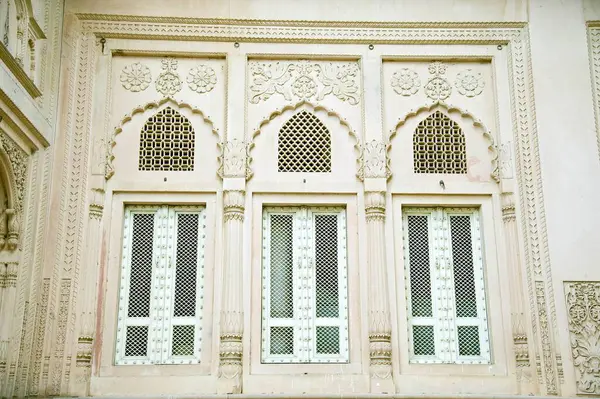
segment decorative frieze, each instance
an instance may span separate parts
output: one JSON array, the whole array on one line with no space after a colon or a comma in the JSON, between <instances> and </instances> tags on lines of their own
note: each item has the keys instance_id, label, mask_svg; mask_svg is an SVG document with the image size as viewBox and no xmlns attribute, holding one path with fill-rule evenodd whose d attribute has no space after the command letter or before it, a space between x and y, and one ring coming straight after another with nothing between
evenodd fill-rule
<instances>
[{"instance_id":1,"label":"decorative frieze","mask_svg":"<svg viewBox=\"0 0 600 399\"><path fill-rule=\"evenodd\" d=\"M324 63L302 60L293 62L280 61L276 62L266 62L250 61L249 66L251 83L249 87L249 102L253 104L268 100L272 95L282 95L286 101L291 101L295 98L299 100L314 100L320 101L331 94L339 99L352 105L358 105L361 95L359 88L360 74L358 62L336 62Z\"/></svg>"},{"instance_id":2,"label":"decorative frieze","mask_svg":"<svg viewBox=\"0 0 600 399\"><path fill-rule=\"evenodd\" d=\"M576 375L576 385L578 394L600 395L600 280L591 282L565 282L565 299L567 308L568 324L571 347L571 353Z\"/></svg>"}]
</instances>

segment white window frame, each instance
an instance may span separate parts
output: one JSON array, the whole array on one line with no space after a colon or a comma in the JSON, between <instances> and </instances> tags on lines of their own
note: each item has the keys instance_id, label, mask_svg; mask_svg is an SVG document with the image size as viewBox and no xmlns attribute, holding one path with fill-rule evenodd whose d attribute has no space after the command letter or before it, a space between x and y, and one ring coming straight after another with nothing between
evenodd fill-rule
<instances>
[{"instance_id":1,"label":"white window frame","mask_svg":"<svg viewBox=\"0 0 600 399\"><path fill-rule=\"evenodd\" d=\"M479 209L471 207L407 207L402 209L403 238L405 265L409 350L409 363L486 364L491 362L487 313L482 238L482 234ZM477 313L478 317L474 318L457 317L456 312L449 217L455 215L469 215L471 222L471 233ZM408 241L408 215L422 215L428 217L429 259L432 297L432 318L412 317L410 267L410 255ZM435 356L414 355L413 329L414 325L434 325ZM480 351L480 356L459 356L458 337L458 326L478 326ZM446 285L444 281L451 282Z\"/></svg>"},{"instance_id":2,"label":"white window frame","mask_svg":"<svg viewBox=\"0 0 600 399\"><path fill-rule=\"evenodd\" d=\"M115 358L115 365L182 364L195 364L200 362L202 338L202 326L205 234L206 228L206 214L205 207L192 205L173 206L165 205L131 205L125 207L123 227L121 270ZM152 273L150 301L150 314L148 318L128 317L130 283L133 218L134 214L154 214ZM187 317L173 317L175 295L177 239L177 214L199 214L197 241L198 245L196 283L196 303L195 316ZM171 354L173 329L174 325L193 325L195 330L193 355L177 356ZM127 326L144 325L148 326L147 356L125 356Z\"/></svg>"},{"instance_id":3,"label":"white window frame","mask_svg":"<svg viewBox=\"0 0 600 399\"><path fill-rule=\"evenodd\" d=\"M349 363L348 328L348 288L346 212L344 208L327 206L299 207L283 206L285 207L264 207L262 218L263 231L262 278L262 338L261 359L262 363ZM269 299L270 285L270 231L268 223L270 216L276 214L293 215L293 257L294 261L293 278L294 315L292 319L270 319L270 303ZM316 215L336 215L338 233L338 318L317 318L314 293L316 284L315 269L315 245L314 220ZM270 355L270 328L278 326L294 327L294 343L292 355ZM316 331L318 326L339 326L339 355L316 354Z\"/></svg>"}]
</instances>

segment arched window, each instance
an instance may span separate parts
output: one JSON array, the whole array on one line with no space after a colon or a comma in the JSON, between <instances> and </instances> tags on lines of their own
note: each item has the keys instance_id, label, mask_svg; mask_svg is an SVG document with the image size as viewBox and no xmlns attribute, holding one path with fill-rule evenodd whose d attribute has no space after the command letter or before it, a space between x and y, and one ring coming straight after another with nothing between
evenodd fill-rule
<instances>
[{"instance_id":1,"label":"arched window","mask_svg":"<svg viewBox=\"0 0 600 399\"><path fill-rule=\"evenodd\" d=\"M459 126L447 116L440 111L436 111L417 125L413 138L414 172L418 173L466 174L467 170L465 137Z\"/></svg>"},{"instance_id":2,"label":"arched window","mask_svg":"<svg viewBox=\"0 0 600 399\"><path fill-rule=\"evenodd\" d=\"M195 134L190 121L174 109L168 107L149 118L145 124L140 135L139 166L139 171L193 171L194 165Z\"/></svg>"},{"instance_id":3,"label":"arched window","mask_svg":"<svg viewBox=\"0 0 600 399\"><path fill-rule=\"evenodd\" d=\"M279 133L278 146L278 172L331 172L331 140L330 133L326 126L314 115L306 111L302 111L293 116L284 124Z\"/></svg>"}]
</instances>

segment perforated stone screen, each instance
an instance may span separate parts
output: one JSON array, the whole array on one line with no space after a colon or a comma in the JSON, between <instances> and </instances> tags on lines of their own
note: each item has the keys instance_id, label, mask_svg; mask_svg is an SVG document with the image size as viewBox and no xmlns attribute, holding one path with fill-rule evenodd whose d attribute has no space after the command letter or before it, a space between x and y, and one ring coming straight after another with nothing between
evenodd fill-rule
<instances>
[{"instance_id":1,"label":"perforated stone screen","mask_svg":"<svg viewBox=\"0 0 600 399\"><path fill-rule=\"evenodd\" d=\"M189 120L174 109L167 107L148 119L143 128L140 136L139 159L139 171L192 171L194 166L195 133Z\"/></svg>"},{"instance_id":2,"label":"perforated stone screen","mask_svg":"<svg viewBox=\"0 0 600 399\"><path fill-rule=\"evenodd\" d=\"M330 133L325 125L314 115L306 111L302 111L293 116L284 124L279 133L278 144L278 172L331 172L331 140Z\"/></svg>"},{"instance_id":3,"label":"perforated stone screen","mask_svg":"<svg viewBox=\"0 0 600 399\"><path fill-rule=\"evenodd\" d=\"M419 123L413 137L414 173L467 174L466 152L465 137L459 126L447 116L440 111L436 111L428 117Z\"/></svg>"}]
</instances>

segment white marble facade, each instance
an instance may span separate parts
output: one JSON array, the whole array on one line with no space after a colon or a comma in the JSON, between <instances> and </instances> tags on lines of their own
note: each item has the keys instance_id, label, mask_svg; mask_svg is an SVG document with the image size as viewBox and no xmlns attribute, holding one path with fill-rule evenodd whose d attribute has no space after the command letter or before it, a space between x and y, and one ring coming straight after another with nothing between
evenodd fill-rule
<instances>
[{"instance_id":1,"label":"white marble facade","mask_svg":"<svg viewBox=\"0 0 600 399\"><path fill-rule=\"evenodd\" d=\"M223 397L227 394L337 397L341 395L552 396L600 395L600 268L597 264L600 219L593 207L599 195L600 2L593 0L416 1L214 0L179 1L0 0L0 396Z\"/></svg>"}]
</instances>

